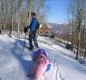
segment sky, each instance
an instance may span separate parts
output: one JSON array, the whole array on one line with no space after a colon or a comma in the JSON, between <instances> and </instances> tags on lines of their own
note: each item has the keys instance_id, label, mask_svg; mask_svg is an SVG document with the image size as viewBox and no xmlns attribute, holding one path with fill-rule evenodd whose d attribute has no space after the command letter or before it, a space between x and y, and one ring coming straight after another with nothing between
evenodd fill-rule
<instances>
[{"instance_id":1,"label":"sky","mask_svg":"<svg viewBox=\"0 0 86 80\"><path fill-rule=\"evenodd\" d=\"M66 23L67 21L67 4L68 0L46 0L46 4L49 5L50 9L50 11L48 15L48 19L46 20L49 22L62 24L60 23Z\"/></svg>"}]
</instances>

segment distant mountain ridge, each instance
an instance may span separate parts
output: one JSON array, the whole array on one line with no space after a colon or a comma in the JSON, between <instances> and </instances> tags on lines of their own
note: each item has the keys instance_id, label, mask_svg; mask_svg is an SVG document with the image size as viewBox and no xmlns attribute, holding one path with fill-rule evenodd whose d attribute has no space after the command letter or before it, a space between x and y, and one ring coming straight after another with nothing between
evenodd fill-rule
<instances>
[{"instance_id":1,"label":"distant mountain ridge","mask_svg":"<svg viewBox=\"0 0 86 80\"><path fill-rule=\"evenodd\" d=\"M51 30L52 33L57 35L58 34L66 34L68 32L69 28L68 24L61 24L53 23L45 22L47 23L43 23ZM71 31L70 30L70 32L71 32Z\"/></svg>"}]
</instances>

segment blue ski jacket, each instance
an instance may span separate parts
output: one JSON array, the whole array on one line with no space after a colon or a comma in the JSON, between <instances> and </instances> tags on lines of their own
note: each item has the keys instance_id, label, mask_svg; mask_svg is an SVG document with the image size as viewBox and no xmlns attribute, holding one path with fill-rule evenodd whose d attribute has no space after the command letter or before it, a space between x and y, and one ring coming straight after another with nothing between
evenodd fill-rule
<instances>
[{"instance_id":1,"label":"blue ski jacket","mask_svg":"<svg viewBox=\"0 0 86 80\"><path fill-rule=\"evenodd\" d=\"M28 25L28 30L30 27L30 32L33 32L35 29L37 22L38 22L36 18L32 18L32 20L29 26Z\"/></svg>"}]
</instances>

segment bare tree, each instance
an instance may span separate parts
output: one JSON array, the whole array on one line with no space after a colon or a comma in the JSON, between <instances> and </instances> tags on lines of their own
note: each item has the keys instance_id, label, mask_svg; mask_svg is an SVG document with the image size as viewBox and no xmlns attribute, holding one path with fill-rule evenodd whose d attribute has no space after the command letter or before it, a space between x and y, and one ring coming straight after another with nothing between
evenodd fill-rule
<instances>
[{"instance_id":1,"label":"bare tree","mask_svg":"<svg viewBox=\"0 0 86 80\"><path fill-rule=\"evenodd\" d=\"M81 37L84 24L83 25L84 21L84 17L86 17L85 15L86 1L86 0L70 0L69 10L70 8L69 13L70 11L70 18L72 25L72 27L75 27L73 29L75 30L73 32L75 33L72 33L74 37L73 37L75 42L74 43L77 47L76 59L78 59L78 56L80 51L82 47L81 46L81 38L83 37Z\"/></svg>"},{"instance_id":2,"label":"bare tree","mask_svg":"<svg viewBox=\"0 0 86 80\"><path fill-rule=\"evenodd\" d=\"M18 16L19 16L18 19L18 27L17 32L18 32L17 36L19 39L20 33L20 28L21 24L20 26L21 22L21 14L22 4L22 0L19 0L19 5Z\"/></svg>"},{"instance_id":3,"label":"bare tree","mask_svg":"<svg viewBox=\"0 0 86 80\"><path fill-rule=\"evenodd\" d=\"M1 5L3 0L0 0L0 7Z\"/></svg>"}]
</instances>

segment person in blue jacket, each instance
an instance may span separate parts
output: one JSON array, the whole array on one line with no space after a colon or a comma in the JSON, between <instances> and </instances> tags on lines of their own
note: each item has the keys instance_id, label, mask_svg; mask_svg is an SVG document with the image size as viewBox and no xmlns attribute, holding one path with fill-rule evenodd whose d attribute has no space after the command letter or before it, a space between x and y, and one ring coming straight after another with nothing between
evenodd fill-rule
<instances>
[{"instance_id":1,"label":"person in blue jacket","mask_svg":"<svg viewBox=\"0 0 86 80\"><path fill-rule=\"evenodd\" d=\"M34 49L33 48L32 40L33 40L36 47L38 48L38 45L36 37L37 27L36 29L38 22L38 20L36 18L36 14L35 13L31 13L32 20L29 26L28 25L28 29L30 29L29 34L29 46L30 44L29 49L30 50Z\"/></svg>"}]
</instances>

